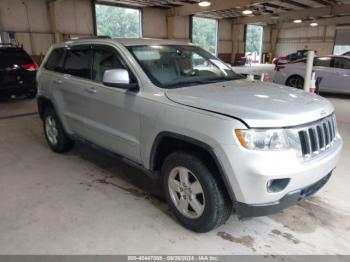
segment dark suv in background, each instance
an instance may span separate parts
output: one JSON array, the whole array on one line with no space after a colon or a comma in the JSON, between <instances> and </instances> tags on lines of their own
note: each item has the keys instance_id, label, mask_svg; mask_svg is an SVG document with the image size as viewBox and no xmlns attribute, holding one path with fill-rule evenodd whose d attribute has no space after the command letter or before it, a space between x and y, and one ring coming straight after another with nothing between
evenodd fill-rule
<instances>
[{"instance_id":1,"label":"dark suv in background","mask_svg":"<svg viewBox=\"0 0 350 262\"><path fill-rule=\"evenodd\" d=\"M0 97L8 97L14 95L23 95L23 94L29 98L33 98L36 96L37 90L35 78L38 66L37 65L22 47L17 45L0 43Z\"/></svg>"}]
</instances>

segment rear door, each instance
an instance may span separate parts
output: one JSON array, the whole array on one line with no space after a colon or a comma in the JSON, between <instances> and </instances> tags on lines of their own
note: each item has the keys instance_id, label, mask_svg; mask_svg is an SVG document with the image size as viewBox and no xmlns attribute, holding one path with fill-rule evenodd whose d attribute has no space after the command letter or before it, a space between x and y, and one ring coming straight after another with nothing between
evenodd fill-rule
<instances>
[{"instance_id":1,"label":"rear door","mask_svg":"<svg viewBox=\"0 0 350 262\"><path fill-rule=\"evenodd\" d=\"M332 90L332 85L333 87L332 81L333 71L334 73L333 67L334 61L332 57L326 56L324 57L319 57L315 58L314 62L314 66L313 70L314 70L316 74L316 78L321 77L322 79L319 90L322 92L322 91L329 92L329 90Z\"/></svg>"},{"instance_id":2,"label":"rear door","mask_svg":"<svg viewBox=\"0 0 350 262\"><path fill-rule=\"evenodd\" d=\"M61 73L52 75L52 92L54 95L56 103L59 103L59 108L62 108L62 112L70 130L77 134L83 134L88 125L83 119L84 111L86 108L86 102L84 100L82 95L91 84L91 45L79 45L66 48L63 67L58 69Z\"/></svg>"},{"instance_id":3,"label":"rear door","mask_svg":"<svg viewBox=\"0 0 350 262\"><path fill-rule=\"evenodd\" d=\"M138 98L138 92L130 91L122 88L114 87L107 87L102 83L104 72L110 69L128 69L126 64L118 52L114 47L106 45L93 45L92 66L92 82L85 86L77 106L84 110L80 113L81 121L80 125L85 127L78 131L87 139L103 147L137 162L140 162L140 144L139 140L140 126L140 122L139 109L136 102ZM129 69L132 81L136 80Z\"/></svg>"},{"instance_id":4,"label":"rear door","mask_svg":"<svg viewBox=\"0 0 350 262\"><path fill-rule=\"evenodd\" d=\"M333 82L332 90L335 92L340 93L345 93L349 94L350 92L350 59L343 57L336 57L334 61L334 70L332 78Z\"/></svg>"}]
</instances>

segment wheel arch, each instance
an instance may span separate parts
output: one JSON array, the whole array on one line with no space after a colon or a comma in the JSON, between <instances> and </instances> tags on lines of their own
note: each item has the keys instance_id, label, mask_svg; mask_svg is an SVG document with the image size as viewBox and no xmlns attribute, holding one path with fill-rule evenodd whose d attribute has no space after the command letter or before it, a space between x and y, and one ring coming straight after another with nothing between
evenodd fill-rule
<instances>
[{"instance_id":1,"label":"wheel arch","mask_svg":"<svg viewBox=\"0 0 350 262\"><path fill-rule=\"evenodd\" d=\"M286 86L288 82L291 78L295 77L298 77L304 80L304 77L296 73L293 74L287 77L286 82L285 80L285 84Z\"/></svg>"},{"instance_id":2,"label":"wheel arch","mask_svg":"<svg viewBox=\"0 0 350 262\"><path fill-rule=\"evenodd\" d=\"M43 96L38 96L37 98L37 102L38 112L41 119L43 119L43 115L46 107L52 107L55 111L55 108L53 104L50 99L47 98Z\"/></svg>"},{"instance_id":3,"label":"wheel arch","mask_svg":"<svg viewBox=\"0 0 350 262\"><path fill-rule=\"evenodd\" d=\"M222 185L225 192L231 200L235 202L236 200L232 187L225 173L221 164L212 147L206 143L196 139L183 135L171 132L164 131L158 134L155 139L151 149L150 158L149 168L152 173L157 173L159 174L162 164L167 156L171 153L176 151L183 150L188 152L197 154L209 164L214 170L217 175L216 177Z\"/></svg>"}]
</instances>

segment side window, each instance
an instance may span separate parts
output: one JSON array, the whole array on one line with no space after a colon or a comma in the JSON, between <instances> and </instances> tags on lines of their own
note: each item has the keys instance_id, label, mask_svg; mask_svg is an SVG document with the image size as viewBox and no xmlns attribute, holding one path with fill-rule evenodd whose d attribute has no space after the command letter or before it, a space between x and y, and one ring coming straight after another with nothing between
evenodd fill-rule
<instances>
[{"instance_id":1,"label":"side window","mask_svg":"<svg viewBox=\"0 0 350 262\"><path fill-rule=\"evenodd\" d=\"M314 62L314 66L327 67L331 67L331 63L332 59L331 57L317 57L319 58L315 58Z\"/></svg>"},{"instance_id":2,"label":"side window","mask_svg":"<svg viewBox=\"0 0 350 262\"><path fill-rule=\"evenodd\" d=\"M344 59L344 67L342 68L350 70L350 59Z\"/></svg>"},{"instance_id":3,"label":"side window","mask_svg":"<svg viewBox=\"0 0 350 262\"><path fill-rule=\"evenodd\" d=\"M74 46L73 48L69 49L67 49L65 58L64 69L64 73L83 78L87 78L90 79L90 47L88 46Z\"/></svg>"},{"instance_id":4,"label":"side window","mask_svg":"<svg viewBox=\"0 0 350 262\"><path fill-rule=\"evenodd\" d=\"M336 58L335 61L335 68L344 69L350 69L350 59L340 58Z\"/></svg>"},{"instance_id":5,"label":"side window","mask_svg":"<svg viewBox=\"0 0 350 262\"><path fill-rule=\"evenodd\" d=\"M334 63L334 67L340 69L344 68L343 67L343 60L338 58L336 58Z\"/></svg>"},{"instance_id":6,"label":"side window","mask_svg":"<svg viewBox=\"0 0 350 262\"><path fill-rule=\"evenodd\" d=\"M104 73L106 70L113 69L126 69L126 67L123 61L120 57L116 50L114 48L107 46L94 46L93 49L93 60L92 75L92 79L95 81L102 82Z\"/></svg>"},{"instance_id":7,"label":"side window","mask_svg":"<svg viewBox=\"0 0 350 262\"><path fill-rule=\"evenodd\" d=\"M53 50L48 58L48 59L44 67L45 69L58 72L62 72L63 60L65 51L63 48L59 48L54 50Z\"/></svg>"}]
</instances>

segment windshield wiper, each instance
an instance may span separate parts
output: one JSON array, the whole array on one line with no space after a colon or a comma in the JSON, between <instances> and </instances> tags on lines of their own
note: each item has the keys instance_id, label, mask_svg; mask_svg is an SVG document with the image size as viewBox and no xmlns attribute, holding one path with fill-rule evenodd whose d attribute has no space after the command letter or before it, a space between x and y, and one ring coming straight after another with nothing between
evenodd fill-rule
<instances>
[{"instance_id":1,"label":"windshield wiper","mask_svg":"<svg viewBox=\"0 0 350 262\"><path fill-rule=\"evenodd\" d=\"M167 88L171 88L190 86L194 85L203 84L212 83L211 81L197 80L195 81L182 81L167 85L166 86Z\"/></svg>"},{"instance_id":2,"label":"windshield wiper","mask_svg":"<svg viewBox=\"0 0 350 262\"><path fill-rule=\"evenodd\" d=\"M207 84L221 82L237 80L240 80L244 78L241 76L236 76L234 77L228 78L224 78L205 80L185 81L182 81L167 85L166 88L172 88L190 86L194 85Z\"/></svg>"}]
</instances>

